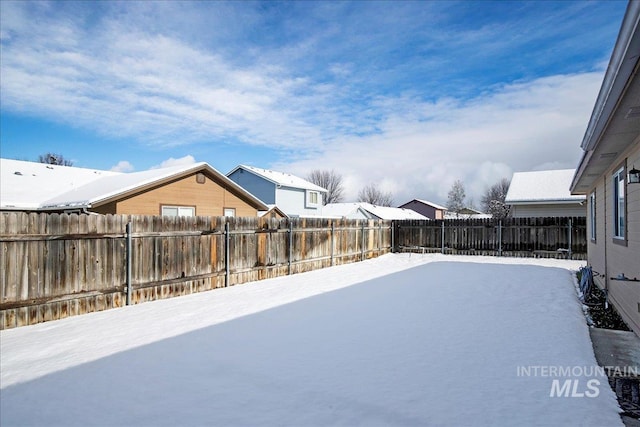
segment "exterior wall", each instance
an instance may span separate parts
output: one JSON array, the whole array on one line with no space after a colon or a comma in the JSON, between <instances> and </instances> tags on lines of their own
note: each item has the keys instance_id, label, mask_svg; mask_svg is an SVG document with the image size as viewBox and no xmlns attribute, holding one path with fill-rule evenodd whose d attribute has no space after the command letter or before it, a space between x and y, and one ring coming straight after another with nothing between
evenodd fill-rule
<instances>
[{"instance_id":1,"label":"exterior wall","mask_svg":"<svg viewBox=\"0 0 640 427\"><path fill-rule=\"evenodd\" d=\"M250 205L237 195L227 189L220 183L207 176L203 184L197 183L196 178L197 173L183 178L111 203L98 207L94 211L99 213L149 215L161 215L161 205L186 206L193 206L197 216L222 216L225 208L235 208L237 217L257 217L257 209Z\"/></svg>"},{"instance_id":2,"label":"exterior wall","mask_svg":"<svg viewBox=\"0 0 640 427\"><path fill-rule=\"evenodd\" d=\"M511 205L511 216L515 218L534 217L583 217L587 214L586 207L587 203L586 202L582 205L577 203L561 204L541 204L519 205Z\"/></svg>"},{"instance_id":3,"label":"exterior wall","mask_svg":"<svg viewBox=\"0 0 640 427\"><path fill-rule=\"evenodd\" d=\"M236 183L266 204L276 204L276 184L243 169L238 169L227 177Z\"/></svg>"},{"instance_id":4,"label":"exterior wall","mask_svg":"<svg viewBox=\"0 0 640 427\"><path fill-rule=\"evenodd\" d=\"M323 194L319 192L318 207L310 207L306 205L306 198L307 190L288 187L281 187L276 189L276 205L289 216L316 216L321 215Z\"/></svg>"},{"instance_id":5,"label":"exterior wall","mask_svg":"<svg viewBox=\"0 0 640 427\"><path fill-rule=\"evenodd\" d=\"M589 192L596 191L596 240L588 244L588 262L600 276L595 277L599 286L608 290L609 299L627 324L633 329L636 334L640 336L640 282L611 280L621 274L629 278L640 278L640 184L625 184L626 213L626 240L622 241L613 238L613 189L612 176L622 163L627 165L625 173L635 165L637 169L640 164L640 140L636 140L635 144L618 158L608 170L598 180L596 186Z\"/></svg>"},{"instance_id":6,"label":"exterior wall","mask_svg":"<svg viewBox=\"0 0 640 427\"><path fill-rule=\"evenodd\" d=\"M404 204L398 207L403 208L410 209L428 218L433 219L442 219L443 217L442 211L433 207L414 200Z\"/></svg>"}]
</instances>

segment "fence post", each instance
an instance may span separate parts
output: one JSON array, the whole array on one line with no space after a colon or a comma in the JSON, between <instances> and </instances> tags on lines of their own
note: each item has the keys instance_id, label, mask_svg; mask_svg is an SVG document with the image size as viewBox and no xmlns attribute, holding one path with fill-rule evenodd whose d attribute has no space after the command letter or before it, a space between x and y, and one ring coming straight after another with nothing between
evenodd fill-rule
<instances>
[{"instance_id":1,"label":"fence post","mask_svg":"<svg viewBox=\"0 0 640 427\"><path fill-rule=\"evenodd\" d=\"M445 225L444 220L443 218L441 225L441 253L444 254L445 252Z\"/></svg>"},{"instance_id":2,"label":"fence post","mask_svg":"<svg viewBox=\"0 0 640 427\"><path fill-rule=\"evenodd\" d=\"M334 241L335 225L332 219L331 226L331 253L330 251L331 259L331 266L334 266Z\"/></svg>"},{"instance_id":3,"label":"fence post","mask_svg":"<svg viewBox=\"0 0 640 427\"><path fill-rule=\"evenodd\" d=\"M292 273L292 257L293 249L292 251L293 241L293 227L292 220L289 220L289 228L288 233L289 237L288 252L288 274L291 275Z\"/></svg>"},{"instance_id":4,"label":"fence post","mask_svg":"<svg viewBox=\"0 0 640 427\"><path fill-rule=\"evenodd\" d=\"M498 229L498 237L499 243L498 256L502 257L502 219L499 220Z\"/></svg>"},{"instance_id":5,"label":"fence post","mask_svg":"<svg viewBox=\"0 0 640 427\"><path fill-rule=\"evenodd\" d=\"M131 233L132 225L130 221L126 225L126 305L131 305L132 289L131 277L132 275L132 231Z\"/></svg>"},{"instance_id":6,"label":"fence post","mask_svg":"<svg viewBox=\"0 0 640 427\"><path fill-rule=\"evenodd\" d=\"M225 232L224 230L225 238L225 287L228 287L230 284L230 232L229 223L226 219L225 226Z\"/></svg>"},{"instance_id":7,"label":"fence post","mask_svg":"<svg viewBox=\"0 0 640 427\"><path fill-rule=\"evenodd\" d=\"M569 221L568 229L569 228L568 244L569 248L568 249L569 259L572 259L572 219L570 216Z\"/></svg>"},{"instance_id":8,"label":"fence post","mask_svg":"<svg viewBox=\"0 0 640 427\"><path fill-rule=\"evenodd\" d=\"M365 257L365 233L364 235L365 229L365 224L364 222L368 220L362 220L361 233L362 233L361 240L361 261L364 261Z\"/></svg>"},{"instance_id":9,"label":"fence post","mask_svg":"<svg viewBox=\"0 0 640 427\"><path fill-rule=\"evenodd\" d=\"M392 220L390 229L391 233L391 252L393 253L397 253L398 251L395 245L395 237L396 231L399 235L399 230L400 226L396 220Z\"/></svg>"}]
</instances>

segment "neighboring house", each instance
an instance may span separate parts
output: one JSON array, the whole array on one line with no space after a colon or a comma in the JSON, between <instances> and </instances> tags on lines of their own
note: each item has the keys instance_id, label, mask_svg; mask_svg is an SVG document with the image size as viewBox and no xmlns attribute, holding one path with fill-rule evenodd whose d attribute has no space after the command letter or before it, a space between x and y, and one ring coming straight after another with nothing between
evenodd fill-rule
<instances>
[{"instance_id":1,"label":"neighboring house","mask_svg":"<svg viewBox=\"0 0 640 427\"><path fill-rule=\"evenodd\" d=\"M251 193L266 204L275 205L289 217L319 216L323 205L323 199L327 190L308 181L290 174L244 165L240 165L227 174L227 177Z\"/></svg>"},{"instance_id":2,"label":"neighboring house","mask_svg":"<svg viewBox=\"0 0 640 427\"><path fill-rule=\"evenodd\" d=\"M444 219L445 213L448 209L446 207L436 204L426 200L418 199L413 199L413 200L404 204L399 206L399 208L411 209L420 214L430 219Z\"/></svg>"},{"instance_id":3,"label":"neighboring house","mask_svg":"<svg viewBox=\"0 0 640 427\"><path fill-rule=\"evenodd\" d=\"M259 211L258 214L259 217L263 217L281 219L288 218L288 216L281 210L275 205L267 205L268 210L263 211Z\"/></svg>"},{"instance_id":4,"label":"neighboring house","mask_svg":"<svg viewBox=\"0 0 640 427\"><path fill-rule=\"evenodd\" d=\"M325 218L333 218L356 219L375 219L374 215L370 213L361 206L361 203L353 202L355 203L333 203L323 206L321 216Z\"/></svg>"},{"instance_id":5,"label":"neighboring house","mask_svg":"<svg viewBox=\"0 0 640 427\"><path fill-rule=\"evenodd\" d=\"M322 213L322 217L333 218L362 219L372 219L395 220L412 219L427 220L428 218L410 209L380 206L375 205L363 202L356 202L354 203L339 203L329 204L323 207Z\"/></svg>"},{"instance_id":6,"label":"neighboring house","mask_svg":"<svg viewBox=\"0 0 640 427\"><path fill-rule=\"evenodd\" d=\"M570 191L570 186L575 170L570 168L563 170L552 170L514 173L504 202L510 206L510 216L515 218L532 217L586 217L585 197L581 195L573 195Z\"/></svg>"},{"instance_id":7,"label":"neighboring house","mask_svg":"<svg viewBox=\"0 0 640 427\"><path fill-rule=\"evenodd\" d=\"M640 52L640 2L629 2L607 70L581 145L584 152L570 187L573 194L588 198L587 232L588 236L588 262L598 274L594 278L597 284L607 291L609 300L636 334L640 335L640 252L640 183L637 174L640 167L640 80L638 76Z\"/></svg>"},{"instance_id":8,"label":"neighboring house","mask_svg":"<svg viewBox=\"0 0 640 427\"><path fill-rule=\"evenodd\" d=\"M257 211L269 209L262 202L207 164L202 163L130 173L122 173L4 159L0 159L0 210L7 211L84 212L88 213L184 216L257 216Z\"/></svg>"}]
</instances>

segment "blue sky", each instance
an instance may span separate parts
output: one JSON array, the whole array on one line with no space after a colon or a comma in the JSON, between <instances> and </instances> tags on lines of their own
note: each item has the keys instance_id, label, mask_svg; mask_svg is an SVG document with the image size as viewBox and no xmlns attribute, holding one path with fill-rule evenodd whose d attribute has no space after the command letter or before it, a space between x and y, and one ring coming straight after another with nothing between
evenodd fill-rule
<instances>
[{"instance_id":1,"label":"blue sky","mask_svg":"<svg viewBox=\"0 0 640 427\"><path fill-rule=\"evenodd\" d=\"M61 153L80 167L137 171L170 164L206 161L224 174L240 163L305 175L311 169L333 169L344 176L348 199L354 199L361 187L371 182L392 193L397 204L419 197L442 203L454 179L463 180L469 198L478 203L485 188L516 171L576 167L581 153L579 147L626 8L626 1L462 2L447 1L267 2L106 2L0 2L0 156L32 161L45 152Z\"/></svg>"}]
</instances>

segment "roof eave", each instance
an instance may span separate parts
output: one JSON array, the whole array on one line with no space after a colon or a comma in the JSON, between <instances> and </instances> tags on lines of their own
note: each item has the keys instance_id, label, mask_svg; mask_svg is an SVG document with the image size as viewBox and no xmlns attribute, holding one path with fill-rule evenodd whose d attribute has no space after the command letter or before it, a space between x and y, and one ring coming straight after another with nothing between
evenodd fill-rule
<instances>
[{"instance_id":1,"label":"roof eave","mask_svg":"<svg viewBox=\"0 0 640 427\"><path fill-rule=\"evenodd\" d=\"M232 188L249 199L257 210L268 210L267 205L245 189L226 176L216 170L206 163L199 163L190 168L179 171L175 173L144 184L139 186L110 194L108 196L92 199L88 201L88 207L98 207L134 194L142 192L174 180L179 179L194 173L201 171L206 171L215 177L226 183Z\"/></svg>"},{"instance_id":2,"label":"roof eave","mask_svg":"<svg viewBox=\"0 0 640 427\"><path fill-rule=\"evenodd\" d=\"M581 144L584 153L574 175L570 188L571 194L585 194L584 190L576 190L589 165L592 153L600 143L607 126L615 112L619 101L624 93L637 65L640 48L640 35L637 30L640 14L640 1L629 1L607 70Z\"/></svg>"}]
</instances>

